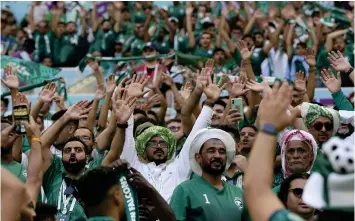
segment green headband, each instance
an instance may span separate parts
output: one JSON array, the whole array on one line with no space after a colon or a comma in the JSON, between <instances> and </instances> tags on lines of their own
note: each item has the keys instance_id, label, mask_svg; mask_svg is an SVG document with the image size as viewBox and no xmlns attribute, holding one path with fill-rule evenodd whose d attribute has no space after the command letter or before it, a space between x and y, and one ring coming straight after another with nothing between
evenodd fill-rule
<instances>
[{"instance_id":1,"label":"green headband","mask_svg":"<svg viewBox=\"0 0 355 221\"><path fill-rule=\"evenodd\" d=\"M128 183L126 177L127 174L129 174L129 170L126 170L120 174L119 177L119 183L122 189L123 194L125 203L125 208L126 220L129 221L138 221L139 219L139 214L138 199L137 194L134 190Z\"/></svg>"},{"instance_id":2,"label":"green headband","mask_svg":"<svg viewBox=\"0 0 355 221\"><path fill-rule=\"evenodd\" d=\"M163 127L157 126L153 126L148 128L143 132L136 138L136 149L139 157L143 158L144 156L145 149L148 142L154 137L159 137L163 139L168 145L168 160L170 160L173 156L176 150L176 148L177 142L174 134L168 129Z\"/></svg>"}]
</instances>

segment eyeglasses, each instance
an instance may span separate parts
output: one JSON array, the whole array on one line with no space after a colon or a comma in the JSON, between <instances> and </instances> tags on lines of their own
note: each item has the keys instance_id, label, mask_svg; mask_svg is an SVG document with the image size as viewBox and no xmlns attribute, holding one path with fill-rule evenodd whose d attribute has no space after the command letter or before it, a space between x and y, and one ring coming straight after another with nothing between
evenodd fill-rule
<instances>
[{"instance_id":1,"label":"eyeglasses","mask_svg":"<svg viewBox=\"0 0 355 221\"><path fill-rule=\"evenodd\" d=\"M169 128L172 132L176 132L180 130L180 127L178 126L170 126Z\"/></svg>"},{"instance_id":2,"label":"eyeglasses","mask_svg":"<svg viewBox=\"0 0 355 221\"><path fill-rule=\"evenodd\" d=\"M77 138L83 141L91 141L92 140L90 136L77 136Z\"/></svg>"},{"instance_id":3,"label":"eyeglasses","mask_svg":"<svg viewBox=\"0 0 355 221\"><path fill-rule=\"evenodd\" d=\"M293 188L295 189L290 189L289 192L291 192L295 195L294 196L300 199L302 198L303 190L302 188Z\"/></svg>"},{"instance_id":4,"label":"eyeglasses","mask_svg":"<svg viewBox=\"0 0 355 221\"><path fill-rule=\"evenodd\" d=\"M147 147L156 147L160 146L162 148L167 148L168 146L168 144L164 142L160 142L150 141L147 143Z\"/></svg>"},{"instance_id":5,"label":"eyeglasses","mask_svg":"<svg viewBox=\"0 0 355 221\"><path fill-rule=\"evenodd\" d=\"M315 130L320 131L321 131L323 127L327 130L325 131L331 131L333 128L333 124L329 122L324 123L320 122L318 122L313 125L313 126Z\"/></svg>"}]
</instances>

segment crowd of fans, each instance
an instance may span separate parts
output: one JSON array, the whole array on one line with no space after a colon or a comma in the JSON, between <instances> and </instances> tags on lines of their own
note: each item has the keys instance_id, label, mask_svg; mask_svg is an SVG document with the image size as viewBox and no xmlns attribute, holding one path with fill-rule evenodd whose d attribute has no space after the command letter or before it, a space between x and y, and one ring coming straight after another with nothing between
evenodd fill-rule
<instances>
[{"instance_id":1,"label":"crowd of fans","mask_svg":"<svg viewBox=\"0 0 355 221\"><path fill-rule=\"evenodd\" d=\"M354 213L354 100L346 97L342 91L342 86L354 86L354 65L353 2L329 2L321 4L301 2L174 2L167 10L157 8L150 2L119 2L105 3L107 18L98 11L101 3L92 2L92 7L75 2L33 2L20 28L8 8L2 8L2 54L55 67L76 66L89 52L92 56L86 61L96 80L96 91L92 100L84 100L69 106L57 91L59 86L54 82L44 85L35 103L30 103L24 92L19 92L19 83L15 67L6 65L1 83L10 90L11 98L1 98L1 146L2 220L57 220L64 221L87 220L97 221L142 220L152 221L197 220L209 221L250 220L290 221L305 220L353 220ZM145 55L141 60L115 65L115 72L107 77L102 72L100 57L128 57ZM158 58L153 55L174 53L194 54L202 59L197 68L176 63L176 57ZM325 86L333 98L334 106L329 108L313 101L317 84ZM132 68L127 77L120 77L126 67ZM178 79L174 73L178 66L183 71ZM333 9L343 13L343 17L336 17ZM266 76L278 78L271 82ZM55 105L55 114L50 111Z\"/></svg>"}]
</instances>

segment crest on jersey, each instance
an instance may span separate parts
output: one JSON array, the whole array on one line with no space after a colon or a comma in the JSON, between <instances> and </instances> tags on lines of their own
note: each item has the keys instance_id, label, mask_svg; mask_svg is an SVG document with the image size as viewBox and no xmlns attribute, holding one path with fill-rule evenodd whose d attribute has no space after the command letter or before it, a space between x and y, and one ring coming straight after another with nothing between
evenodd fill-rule
<instances>
[{"instance_id":1,"label":"crest on jersey","mask_svg":"<svg viewBox=\"0 0 355 221\"><path fill-rule=\"evenodd\" d=\"M237 197L235 197L234 201L237 206L239 209L243 209L243 202L241 198Z\"/></svg>"}]
</instances>

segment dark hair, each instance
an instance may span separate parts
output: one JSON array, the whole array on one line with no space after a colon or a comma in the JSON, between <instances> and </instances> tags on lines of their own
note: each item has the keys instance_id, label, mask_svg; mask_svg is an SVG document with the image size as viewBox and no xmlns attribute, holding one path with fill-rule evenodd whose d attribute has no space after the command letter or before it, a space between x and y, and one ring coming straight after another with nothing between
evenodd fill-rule
<instances>
[{"instance_id":1,"label":"dark hair","mask_svg":"<svg viewBox=\"0 0 355 221\"><path fill-rule=\"evenodd\" d=\"M81 200L84 204L86 210L88 206L89 207L93 207L97 206L104 201L105 197L106 197L108 192L113 186L118 185L119 180L119 174L121 171L117 168L107 167L103 167L101 166L89 171L82 176L79 180L77 186L76 186Z\"/></svg>"},{"instance_id":2,"label":"dark hair","mask_svg":"<svg viewBox=\"0 0 355 221\"><path fill-rule=\"evenodd\" d=\"M54 221L57 213L57 206L48 204L43 204L45 203L38 202L36 205L36 210L35 208L36 215L34 219L34 221Z\"/></svg>"},{"instance_id":3,"label":"dark hair","mask_svg":"<svg viewBox=\"0 0 355 221\"><path fill-rule=\"evenodd\" d=\"M307 48L307 44L302 42L299 42L297 45L305 49Z\"/></svg>"},{"instance_id":4,"label":"dark hair","mask_svg":"<svg viewBox=\"0 0 355 221\"><path fill-rule=\"evenodd\" d=\"M31 52L35 50L35 43L33 39L28 38L26 39L25 40L23 44L23 49L26 51Z\"/></svg>"},{"instance_id":5,"label":"dark hair","mask_svg":"<svg viewBox=\"0 0 355 221\"><path fill-rule=\"evenodd\" d=\"M202 24L202 30L205 30L210 28L211 27L215 27L213 23L209 22L205 22L203 23Z\"/></svg>"},{"instance_id":6,"label":"dark hair","mask_svg":"<svg viewBox=\"0 0 355 221\"><path fill-rule=\"evenodd\" d=\"M159 120L158 116L154 111L150 110L147 112L147 115L152 115L158 120ZM159 122L154 122L157 123ZM148 117L149 119L149 116Z\"/></svg>"},{"instance_id":7,"label":"dark hair","mask_svg":"<svg viewBox=\"0 0 355 221\"><path fill-rule=\"evenodd\" d=\"M213 56L218 52L223 52L225 55L225 53L224 49L220 48L215 48L213 52Z\"/></svg>"},{"instance_id":8,"label":"dark hair","mask_svg":"<svg viewBox=\"0 0 355 221\"><path fill-rule=\"evenodd\" d=\"M90 129L86 127L79 127L75 130L81 129L85 129L89 131L90 131L93 141L95 141L95 137L94 132Z\"/></svg>"},{"instance_id":9,"label":"dark hair","mask_svg":"<svg viewBox=\"0 0 355 221\"><path fill-rule=\"evenodd\" d=\"M236 26L232 26L232 30L241 30L242 31L243 30L242 27L238 26L240 25L234 25Z\"/></svg>"},{"instance_id":10,"label":"dark hair","mask_svg":"<svg viewBox=\"0 0 355 221\"><path fill-rule=\"evenodd\" d=\"M183 121L179 118L174 118L169 120L166 122L166 126L167 125L173 122L181 123Z\"/></svg>"},{"instance_id":11,"label":"dark hair","mask_svg":"<svg viewBox=\"0 0 355 221\"><path fill-rule=\"evenodd\" d=\"M223 106L225 108L227 104L221 99L219 98L215 103L215 104Z\"/></svg>"},{"instance_id":12,"label":"dark hair","mask_svg":"<svg viewBox=\"0 0 355 221\"><path fill-rule=\"evenodd\" d=\"M59 22L58 22L57 26L62 25L66 26L66 23L61 21Z\"/></svg>"},{"instance_id":13,"label":"dark hair","mask_svg":"<svg viewBox=\"0 0 355 221\"><path fill-rule=\"evenodd\" d=\"M308 179L310 175L306 173L295 173L285 179L282 183L280 187L280 190L278 194L278 197L282 202L285 206L287 209L287 204L288 194L291 184L291 182L297 179Z\"/></svg>"},{"instance_id":14,"label":"dark hair","mask_svg":"<svg viewBox=\"0 0 355 221\"><path fill-rule=\"evenodd\" d=\"M71 21L67 22L66 25L68 25L72 23L73 24L76 26L77 26L75 22Z\"/></svg>"},{"instance_id":15,"label":"dark hair","mask_svg":"<svg viewBox=\"0 0 355 221\"><path fill-rule=\"evenodd\" d=\"M124 7L121 11L122 13L127 12L129 12L129 9L126 7Z\"/></svg>"},{"instance_id":16,"label":"dark hair","mask_svg":"<svg viewBox=\"0 0 355 221\"><path fill-rule=\"evenodd\" d=\"M134 130L133 134L136 134L136 130L138 126L147 122L151 122L153 124L155 124L155 122L153 122L147 117L142 117L144 118L140 118L134 121L134 127L133 132Z\"/></svg>"},{"instance_id":17,"label":"dark hair","mask_svg":"<svg viewBox=\"0 0 355 221\"><path fill-rule=\"evenodd\" d=\"M251 34L247 34L243 36L242 39L243 40L245 40L247 38L252 38L254 40L253 36Z\"/></svg>"},{"instance_id":18,"label":"dark hair","mask_svg":"<svg viewBox=\"0 0 355 221\"><path fill-rule=\"evenodd\" d=\"M235 126L227 125L212 125L213 128L219 129L224 131L228 133L231 133L236 143L239 143L240 141L240 136L239 131Z\"/></svg>"},{"instance_id":19,"label":"dark hair","mask_svg":"<svg viewBox=\"0 0 355 221\"><path fill-rule=\"evenodd\" d=\"M45 56L47 55L43 56L42 56L40 61L41 63L44 62L45 59L51 59L51 60L53 59L49 56Z\"/></svg>"},{"instance_id":20,"label":"dark hair","mask_svg":"<svg viewBox=\"0 0 355 221\"><path fill-rule=\"evenodd\" d=\"M5 106L8 107L9 101L9 99L4 97L3 98L2 96L1 101L4 102Z\"/></svg>"},{"instance_id":21,"label":"dark hair","mask_svg":"<svg viewBox=\"0 0 355 221\"><path fill-rule=\"evenodd\" d=\"M140 114L145 115L143 116L147 117L147 113L144 111L140 109L134 109L133 115Z\"/></svg>"},{"instance_id":22,"label":"dark hair","mask_svg":"<svg viewBox=\"0 0 355 221\"><path fill-rule=\"evenodd\" d=\"M67 141L63 147L63 151L64 149L64 147L67 143L76 141L81 143L82 145L83 143L85 153L87 154L89 152L89 148L88 147L82 140L77 137L73 137L71 138Z\"/></svg>"},{"instance_id":23,"label":"dark hair","mask_svg":"<svg viewBox=\"0 0 355 221\"><path fill-rule=\"evenodd\" d=\"M256 133L257 131L258 133L258 131L257 127L252 124L247 124L243 125L240 129L241 132L243 129L248 127L254 129Z\"/></svg>"},{"instance_id":24,"label":"dark hair","mask_svg":"<svg viewBox=\"0 0 355 221\"><path fill-rule=\"evenodd\" d=\"M213 38L212 34L206 31L203 31L201 34L201 38L202 36L203 35L207 34L210 35L211 38Z\"/></svg>"}]
</instances>

